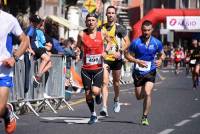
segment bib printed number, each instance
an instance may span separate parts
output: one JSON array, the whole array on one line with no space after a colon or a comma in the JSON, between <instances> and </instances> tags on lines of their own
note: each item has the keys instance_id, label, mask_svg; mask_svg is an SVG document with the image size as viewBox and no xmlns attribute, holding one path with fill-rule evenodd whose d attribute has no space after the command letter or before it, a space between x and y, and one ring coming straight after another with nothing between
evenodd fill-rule
<instances>
[{"instance_id":1,"label":"bib printed number","mask_svg":"<svg viewBox=\"0 0 200 134\"><path fill-rule=\"evenodd\" d=\"M101 64L102 63L101 58L101 54L97 54L99 55L86 55L86 64L92 65Z\"/></svg>"},{"instance_id":2,"label":"bib printed number","mask_svg":"<svg viewBox=\"0 0 200 134\"><path fill-rule=\"evenodd\" d=\"M191 59L190 64L196 64L196 59L192 60Z\"/></svg>"},{"instance_id":3,"label":"bib printed number","mask_svg":"<svg viewBox=\"0 0 200 134\"><path fill-rule=\"evenodd\" d=\"M108 51L108 54L114 54L115 53L117 48L115 48L117 47L113 45L113 47L112 45Z\"/></svg>"},{"instance_id":4,"label":"bib printed number","mask_svg":"<svg viewBox=\"0 0 200 134\"><path fill-rule=\"evenodd\" d=\"M179 58L177 59L181 58L181 55L177 55L176 58Z\"/></svg>"},{"instance_id":5,"label":"bib printed number","mask_svg":"<svg viewBox=\"0 0 200 134\"><path fill-rule=\"evenodd\" d=\"M151 62L146 61L145 64L146 62L147 67L140 67L137 63L136 66L136 70L142 71L147 72L145 71L150 71L151 66Z\"/></svg>"}]
</instances>

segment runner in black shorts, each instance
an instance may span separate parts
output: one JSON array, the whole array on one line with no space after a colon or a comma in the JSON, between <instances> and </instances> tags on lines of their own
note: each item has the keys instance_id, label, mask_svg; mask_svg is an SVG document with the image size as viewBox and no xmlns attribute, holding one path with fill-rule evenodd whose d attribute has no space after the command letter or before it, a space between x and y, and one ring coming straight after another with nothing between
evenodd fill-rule
<instances>
[{"instance_id":1,"label":"runner in black shorts","mask_svg":"<svg viewBox=\"0 0 200 134\"><path fill-rule=\"evenodd\" d=\"M200 51L200 47L198 45L198 41L197 39L193 39L192 42L192 49L190 51L191 55L190 60L190 64L192 75L193 85L193 89L196 89L198 85L199 81L198 79L199 75L199 65Z\"/></svg>"},{"instance_id":2,"label":"runner in black shorts","mask_svg":"<svg viewBox=\"0 0 200 134\"><path fill-rule=\"evenodd\" d=\"M103 83L103 69L101 68L102 69L92 70L82 69L81 74L83 85L85 90L91 90L91 87L97 86L95 87L101 88Z\"/></svg>"},{"instance_id":3,"label":"runner in black shorts","mask_svg":"<svg viewBox=\"0 0 200 134\"><path fill-rule=\"evenodd\" d=\"M122 58L123 54L123 52L130 44L130 43L126 28L123 26L117 23L116 22L117 15L116 12L116 8L113 6L109 6L106 11L107 19L107 23L103 24L101 27L101 31L106 32L108 36L109 36L111 40L110 44L104 43L105 44L106 56L104 62L104 79L102 91L103 97L103 105L101 110L100 115L104 116L108 116L107 108L108 92L109 74L111 70L112 72L113 81L114 91L114 102L113 109L116 113L120 112L120 106L119 99L120 87L119 83L121 76L121 69L123 62Z\"/></svg>"},{"instance_id":4,"label":"runner in black shorts","mask_svg":"<svg viewBox=\"0 0 200 134\"><path fill-rule=\"evenodd\" d=\"M139 87L143 85L147 82L149 81L150 82L155 83L156 73L156 71L153 71L143 76L139 75L140 74L133 73L132 76L134 80L134 83L135 87Z\"/></svg>"},{"instance_id":5,"label":"runner in black shorts","mask_svg":"<svg viewBox=\"0 0 200 134\"><path fill-rule=\"evenodd\" d=\"M92 13L89 13L86 17L86 23L87 29L84 30L79 33L77 41L77 45L83 52L83 63L81 73L83 84L84 85L86 101L90 110L91 114L90 120L89 120L88 124L92 124L98 121L97 115L94 108L94 101L93 96L95 96L96 103L99 104L101 103L101 98L100 94L103 81L103 57L105 56L104 49L103 41L104 37L107 37L101 32L97 31L97 15Z\"/></svg>"},{"instance_id":6,"label":"runner in black shorts","mask_svg":"<svg viewBox=\"0 0 200 134\"><path fill-rule=\"evenodd\" d=\"M122 59L120 60L110 61L106 61L105 59L104 63L108 65L110 70L121 70L123 62Z\"/></svg>"},{"instance_id":7,"label":"runner in black shorts","mask_svg":"<svg viewBox=\"0 0 200 134\"><path fill-rule=\"evenodd\" d=\"M141 124L145 125L149 125L149 120L148 122L147 116L149 113L151 106L151 96L153 87L155 82L156 72L156 68L161 66L162 60L164 60L165 56L163 49L162 44L159 40L152 36L153 29L152 22L147 20L145 20L142 24L141 31L142 29L142 36L138 37L137 39L133 40L125 56L130 62L134 62L133 71L133 76L135 87L135 95L138 100L144 99L143 100L143 115L141 120ZM157 53L159 58L155 60L155 57Z\"/></svg>"}]
</instances>

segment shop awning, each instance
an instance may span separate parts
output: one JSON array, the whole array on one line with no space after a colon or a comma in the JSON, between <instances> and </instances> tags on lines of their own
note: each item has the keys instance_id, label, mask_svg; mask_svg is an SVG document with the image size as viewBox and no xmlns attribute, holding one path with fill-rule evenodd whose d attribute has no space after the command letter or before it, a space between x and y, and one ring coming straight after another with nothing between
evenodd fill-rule
<instances>
[{"instance_id":1,"label":"shop awning","mask_svg":"<svg viewBox=\"0 0 200 134\"><path fill-rule=\"evenodd\" d=\"M75 25L70 22L66 19L65 18L52 15L48 16L46 17L48 17L52 19L52 20L65 27L71 30L83 30L84 28L85 27Z\"/></svg>"}]
</instances>

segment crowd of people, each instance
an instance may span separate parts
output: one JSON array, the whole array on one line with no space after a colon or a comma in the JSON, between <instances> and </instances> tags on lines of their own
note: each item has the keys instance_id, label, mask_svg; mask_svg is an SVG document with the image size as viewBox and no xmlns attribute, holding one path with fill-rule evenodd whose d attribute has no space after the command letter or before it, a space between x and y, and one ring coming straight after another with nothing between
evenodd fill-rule
<instances>
[{"instance_id":1,"label":"crowd of people","mask_svg":"<svg viewBox=\"0 0 200 134\"><path fill-rule=\"evenodd\" d=\"M108 6L106 12L107 22L98 28L98 15L95 13L89 13L86 17L86 29L80 31L77 38L77 42L72 38L59 40L58 24L49 18L43 19L37 15L32 15L29 19L30 23L24 27L24 21L18 18L19 23L16 18L0 9L0 37L0 41L2 45L0 45L0 117L4 119L5 123L5 131L9 134L14 132L16 128L16 120L13 114L13 109L12 105L8 103L8 99L9 89L13 87L13 71L12 69L14 65L18 60L20 56L24 54L25 68L28 71L30 67L30 56L35 60L40 59L41 61L38 71L33 77L33 83L34 87L38 87L42 81L42 76L52 67L51 56L53 54L64 54L67 58L66 67L69 71L71 65L82 59L81 74L83 84L85 91L86 102L91 113L89 124L93 124L99 120L95 108L95 104L102 104L100 115L105 117L109 116L108 111L108 86L110 73L112 72L114 89L113 110L116 113L120 112L120 87L119 83L121 75L121 69L123 62L123 56L130 62L133 63L132 78L134 79L135 93L137 100L143 100L143 110L141 120L141 124L145 125L149 125L148 114L149 114L152 102L152 90L155 82L156 74L156 70L162 65L162 61L165 59L165 55L168 57L173 57L177 75L180 64L184 56L187 65L188 63L191 68L193 79L193 87L196 88L198 84L199 73L200 69L200 53L198 40L192 40L192 48L185 54L180 48L176 48L173 53L168 55L168 52L163 49L162 42L152 35L153 29L152 21L146 20L141 25L142 35L130 42L127 31L125 27L117 23L117 14L115 6ZM17 50L12 51L12 45L14 41L12 36L18 37L17 43L20 44ZM68 79L71 76L67 75Z\"/></svg>"},{"instance_id":2,"label":"crowd of people","mask_svg":"<svg viewBox=\"0 0 200 134\"><path fill-rule=\"evenodd\" d=\"M174 71L176 75L180 73L181 69L181 67L185 69L185 74L188 75L191 73L192 74L193 88L194 89L196 89L199 83L199 71L200 69L199 64L200 54L199 56L200 48L200 40L196 38L193 38L189 44L186 48L184 48L181 46L173 45L168 45L164 46L164 52L166 56L166 58L164 61L163 67L169 67L170 64L172 68L173 66L175 70Z\"/></svg>"}]
</instances>

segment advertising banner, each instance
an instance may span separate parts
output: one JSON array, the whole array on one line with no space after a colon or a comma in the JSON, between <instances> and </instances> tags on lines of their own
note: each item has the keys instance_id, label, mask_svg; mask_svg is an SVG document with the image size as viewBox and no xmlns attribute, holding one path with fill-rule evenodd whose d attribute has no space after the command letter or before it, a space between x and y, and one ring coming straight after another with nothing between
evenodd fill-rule
<instances>
[{"instance_id":1,"label":"advertising banner","mask_svg":"<svg viewBox=\"0 0 200 134\"><path fill-rule=\"evenodd\" d=\"M168 16L167 19L167 29L172 30L200 30L200 16Z\"/></svg>"}]
</instances>

